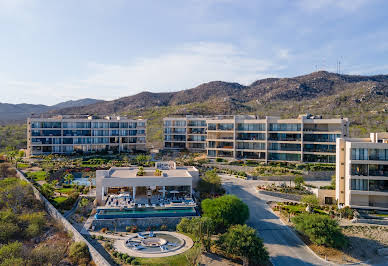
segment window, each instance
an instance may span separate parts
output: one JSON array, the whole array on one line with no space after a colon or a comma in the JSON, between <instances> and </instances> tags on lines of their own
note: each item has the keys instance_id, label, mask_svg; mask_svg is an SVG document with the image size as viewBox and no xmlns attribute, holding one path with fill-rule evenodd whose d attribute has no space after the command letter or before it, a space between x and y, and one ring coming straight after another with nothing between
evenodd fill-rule
<instances>
[{"instance_id":1,"label":"window","mask_svg":"<svg viewBox=\"0 0 388 266\"><path fill-rule=\"evenodd\" d=\"M352 148L351 153L352 160L368 160L368 149L362 148Z\"/></svg>"},{"instance_id":2,"label":"window","mask_svg":"<svg viewBox=\"0 0 388 266\"><path fill-rule=\"evenodd\" d=\"M368 191L368 180L366 179L351 179L351 190L357 190L364 191Z\"/></svg>"},{"instance_id":3,"label":"window","mask_svg":"<svg viewBox=\"0 0 388 266\"><path fill-rule=\"evenodd\" d=\"M300 131L301 129L301 124L293 124L275 123L270 123L269 126L269 131Z\"/></svg>"}]
</instances>

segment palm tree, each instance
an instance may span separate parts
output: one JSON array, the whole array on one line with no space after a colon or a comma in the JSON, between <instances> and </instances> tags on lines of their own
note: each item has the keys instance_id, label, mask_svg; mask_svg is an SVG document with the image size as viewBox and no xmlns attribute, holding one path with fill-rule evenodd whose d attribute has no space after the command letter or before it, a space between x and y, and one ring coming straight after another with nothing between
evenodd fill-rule
<instances>
[{"instance_id":1,"label":"palm tree","mask_svg":"<svg viewBox=\"0 0 388 266\"><path fill-rule=\"evenodd\" d=\"M74 180L74 176L72 174L68 174L64 177L64 179L68 185L69 183L70 185L70 181Z\"/></svg>"}]
</instances>

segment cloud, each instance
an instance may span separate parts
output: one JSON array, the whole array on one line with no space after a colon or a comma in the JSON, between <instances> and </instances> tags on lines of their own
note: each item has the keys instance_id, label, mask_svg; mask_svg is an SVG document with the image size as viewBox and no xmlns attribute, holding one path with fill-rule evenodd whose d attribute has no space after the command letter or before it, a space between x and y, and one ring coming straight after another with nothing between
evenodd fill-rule
<instances>
[{"instance_id":1,"label":"cloud","mask_svg":"<svg viewBox=\"0 0 388 266\"><path fill-rule=\"evenodd\" d=\"M185 44L167 53L154 57L143 57L137 58L125 64L104 64L96 62L91 62L87 64L89 74L77 80L44 84L39 82L17 81L7 81L5 86L12 87L14 92L24 92L25 97L43 102L57 102L61 99L69 99L89 97L93 98L112 99L135 94L145 90L154 92L167 91L175 91L194 87L202 83L217 80L236 82L248 84L258 79L273 76L276 71L283 68L278 62L258 57L253 57L245 52L239 47L226 43L201 42Z\"/></svg>"}]
</instances>

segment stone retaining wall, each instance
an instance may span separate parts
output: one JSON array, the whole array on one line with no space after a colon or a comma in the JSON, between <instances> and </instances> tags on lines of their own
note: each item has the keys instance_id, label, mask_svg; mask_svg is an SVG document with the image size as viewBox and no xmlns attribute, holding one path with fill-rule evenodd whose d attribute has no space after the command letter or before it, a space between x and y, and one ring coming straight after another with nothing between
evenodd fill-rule
<instances>
[{"instance_id":1,"label":"stone retaining wall","mask_svg":"<svg viewBox=\"0 0 388 266\"><path fill-rule=\"evenodd\" d=\"M17 174L19 178L31 184L35 196L38 200L42 202L48 214L63 225L66 231L71 233L74 241L87 243L91 256L96 265L100 266L109 266L110 264L78 231L74 228L68 220L66 220L60 212L41 194L19 170L17 170Z\"/></svg>"},{"instance_id":2,"label":"stone retaining wall","mask_svg":"<svg viewBox=\"0 0 388 266\"><path fill-rule=\"evenodd\" d=\"M130 226L135 226L141 230L147 230L151 225L159 229L161 225L166 225L168 228L175 229L176 225L181 221L182 217L149 217L145 218L128 218L106 219L94 219L92 223L92 227L93 225L96 232L102 228L106 228L112 231L119 230L125 230L125 227ZM191 217L186 218L193 218L193 216L189 216Z\"/></svg>"}]
</instances>

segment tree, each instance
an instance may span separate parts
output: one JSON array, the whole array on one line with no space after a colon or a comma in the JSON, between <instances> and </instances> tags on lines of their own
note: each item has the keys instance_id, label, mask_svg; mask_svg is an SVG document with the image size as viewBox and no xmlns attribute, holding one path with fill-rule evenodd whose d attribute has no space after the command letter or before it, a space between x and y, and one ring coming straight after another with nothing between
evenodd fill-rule
<instances>
[{"instance_id":1,"label":"tree","mask_svg":"<svg viewBox=\"0 0 388 266\"><path fill-rule=\"evenodd\" d=\"M74 180L74 176L72 174L68 174L66 175L65 175L64 179L67 184L70 184L71 181Z\"/></svg>"},{"instance_id":2,"label":"tree","mask_svg":"<svg viewBox=\"0 0 388 266\"><path fill-rule=\"evenodd\" d=\"M24 150L19 150L18 155L18 157L22 158L26 155L25 154Z\"/></svg>"},{"instance_id":3,"label":"tree","mask_svg":"<svg viewBox=\"0 0 388 266\"><path fill-rule=\"evenodd\" d=\"M202 201L201 205L204 217L208 217L213 220L218 230L223 231L227 229L230 225L239 224L243 224L249 217L249 209L247 205L237 197L233 195L226 195L213 199L206 199Z\"/></svg>"},{"instance_id":4,"label":"tree","mask_svg":"<svg viewBox=\"0 0 388 266\"><path fill-rule=\"evenodd\" d=\"M242 260L244 265L266 265L268 262L269 256L267 251L264 246L262 241L257 235L256 230L246 225L235 225L230 227L226 233L222 235L217 242L220 248L229 254L239 256Z\"/></svg>"},{"instance_id":5,"label":"tree","mask_svg":"<svg viewBox=\"0 0 388 266\"><path fill-rule=\"evenodd\" d=\"M74 242L70 247L69 256L71 260L72 263L79 264L87 264L89 263L91 259L89 250L87 244L83 242Z\"/></svg>"},{"instance_id":6,"label":"tree","mask_svg":"<svg viewBox=\"0 0 388 266\"><path fill-rule=\"evenodd\" d=\"M6 149L6 153L8 158L10 159L11 163L13 162L16 157L17 152L16 151L14 148L15 147L8 146ZM17 164L16 160L15 163Z\"/></svg>"},{"instance_id":7,"label":"tree","mask_svg":"<svg viewBox=\"0 0 388 266\"><path fill-rule=\"evenodd\" d=\"M306 195L302 197L301 202L302 202L310 206L315 206L319 205L319 201L317 197L314 195Z\"/></svg>"},{"instance_id":8,"label":"tree","mask_svg":"<svg viewBox=\"0 0 388 266\"><path fill-rule=\"evenodd\" d=\"M295 186L296 188L300 188L304 183L304 179L303 176L298 175L298 177L297 175L294 179Z\"/></svg>"},{"instance_id":9,"label":"tree","mask_svg":"<svg viewBox=\"0 0 388 266\"><path fill-rule=\"evenodd\" d=\"M151 160L151 156L143 154L140 154L136 156L136 161L138 165L142 166L146 166L148 165L150 160Z\"/></svg>"},{"instance_id":10,"label":"tree","mask_svg":"<svg viewBox=\"0 0 388 266\"><path fill-rule=\"evenodd\" d=\"M23 261L21 257L22 249L22 245L20 242L16 241L15 242L9 243L4 245L0 247L0 261L1 265L19 265L23 265Z\"/></svg>"},{"instance_id":11,"label":"tree","mask_svg":"<svg viewBox=\"0 0 388 266\"><path fill-rule=\"evenodd\" d=\"M333 219L326 215L316 214L302 214L292 218L292 222L295 224L295 228L300 232L309 237L312 242L316 244L330 247L339 248L343 248L346 244L346 240L339 226L337 221Z\"/></svg>"},{"instance_id":12,"label":"tree","mask_svg":"<svg viewBox=\"0 0 388 266\"><path fill-rule=\"evenodd\" d=\"M52 198L54 194L54 188L51 183L46 183L41 186L41 193L48 199Z\"/></svg>"},{"instance_id":13,"label":"tree","mask_svg":"<svg viewBox=\"0 0 388 266\"><path fill-rule=\"evenodd\" d=\"M221 184L221 179L219 175L217 173L215 169L211 170L209 170L205 172L205 174L199 183L199 191L209 193L213 198L215 195L215 193L223 193L223 190Z\"/></svg>"}]
</instances>

